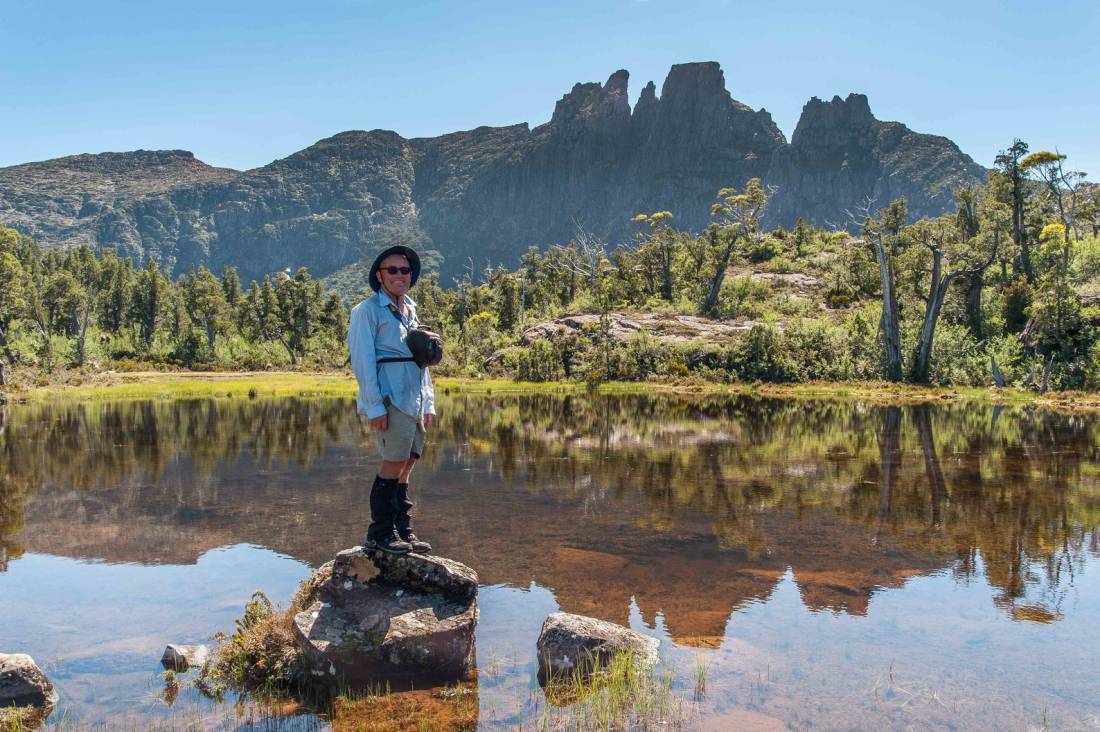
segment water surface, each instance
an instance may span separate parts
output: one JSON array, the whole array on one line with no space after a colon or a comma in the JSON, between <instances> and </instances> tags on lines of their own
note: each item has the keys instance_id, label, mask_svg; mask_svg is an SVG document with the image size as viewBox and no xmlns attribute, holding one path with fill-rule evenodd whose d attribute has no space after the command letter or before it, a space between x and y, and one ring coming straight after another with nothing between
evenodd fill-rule
<instances>
[{"instance_id":1,"label":"water surface","mask_svg":"<svg viewBox=\"0 0 1100 732\"><path fill-rule=\"evenodd\" d=\"M690 728L797 729L1092 729L1100 725L1100 674L1095 674L1100 597L1097 565L1100 516L1100 420L1021 408L965 405L897 408L846 402L761 400L745 397L504 396L440 398L440 424L413 479L419 531L444 554L475 567L482 581L477 680L480 726L490 730L535 724L545 705L535 679L535 640L545 615L557 609L600 617L658 637ZM285 601L309 571L360 540L368 520L366 500L377 460L348 399L172 401L14 406L4 412L0 442L0 652L27 652L47 668L63 696L58 713L83 723L234 725L250 712L183 691L172 707L163 700L157 660L166 642L201 642L217 630L229 630L254 589ZM693 668L707 667L706 696L693 694ZM290 727L324 725L309 715L283 721Z\"/></svg>"}]
</instances>

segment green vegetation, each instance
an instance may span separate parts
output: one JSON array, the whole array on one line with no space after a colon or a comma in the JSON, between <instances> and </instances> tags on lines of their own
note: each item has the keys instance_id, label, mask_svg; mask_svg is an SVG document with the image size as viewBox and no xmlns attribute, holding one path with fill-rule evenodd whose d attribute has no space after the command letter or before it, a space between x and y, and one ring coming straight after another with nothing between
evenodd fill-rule
<instances>
[{"instance_id":1,"label":"green vegetation","mask_svg":"<svg viewBox=\"0 0 1100 732\"><path fill-rule=\"evenodd\" d=\"M517 269L470 266L454 287L444 288L435 274L425 274L415 291L422 321L443 334L448 344L438 375L514 377L526 381L842 382L880 379L938 385L1009 385L1029 389L1100 389L1100 189L1064 167L1066 157L1017 142L999 156L985 186L956 191L956 211L934 219L909 222L904 198L879 209L869 203L839 230L817 229L800 219L790 231L760 226L772 192L755 180L717 192L710 225L700 235L675 229L675 212L639 213L635 239L612 247L583 230L569 243L528 249ZM69 374L184 369L206 371L333 370L346 363L347 306L370 292L365 281L333 280L342 294L330 293L305 270L273 274L244 288L231 266L218 276L202 267L173 278L153 260L138 265L106 248L47 249L11 230L0 228L0 383L5 365L20 384L55 384ZM685 338L659 338L644 329L628 338L616 324L640 312L673 321L687 315L699 317L702 329ZM743 325L741 337L709 337L704 326L724 321ZM524 331L567 314L586 317L574 324Z\"/></svg>"},{"instance_id":2,"label":"green vegetation","mask_svg":"<svg viewBox=\"0 0 1100 732\"><path fill-rule=\"evenodd\" d=\"M634 654L626 652L613 655L606 666L589 673L578 670L550 679L544 689L546 703L533 727L540 730L625 730L680 729L688 722L684 702L673 690L673 676L669 671L658 675L654 666L640 663Z\"/></svg>"}]
</instances>

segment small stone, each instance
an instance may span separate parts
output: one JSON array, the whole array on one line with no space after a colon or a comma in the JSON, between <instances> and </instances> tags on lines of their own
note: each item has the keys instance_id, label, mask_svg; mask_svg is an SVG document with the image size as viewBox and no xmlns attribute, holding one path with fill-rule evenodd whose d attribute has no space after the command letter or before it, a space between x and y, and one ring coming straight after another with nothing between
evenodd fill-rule
<instances>
[{"instance_id":1,"label":"small stone","mask_svg":"<svg viewBox=\"0 0 1100 732\"><path fill-rule=\"evenodd\" d=\"M332 570L333 576L350 582L366 583L378 575L378 571L371 559L368 552L359 546L340 551L334 559Z\"/></svg>"},{"instance_id":2,"label":"small stone","mask_svg":"<svg viewBox=\"0 0 1100 732\"><path fill-rule=\"evenodd\" d=\"M0 707L11 706L53 706L58 701L58 695L49 679L28 654L0 654Z\"/></svg>"},{"instance_id":3,"label":"small stone","mask_svg":"<svg viewBox=\"0 0 1100 732\"><path fill-rule=\"evenodd\" d=\"M164 667L178 671L185 671L192 667L201 668L209 656L209 650L207 646L199 644L193 645L169 644L162 655L161 662Z\"/></svg>"}]
</instances>

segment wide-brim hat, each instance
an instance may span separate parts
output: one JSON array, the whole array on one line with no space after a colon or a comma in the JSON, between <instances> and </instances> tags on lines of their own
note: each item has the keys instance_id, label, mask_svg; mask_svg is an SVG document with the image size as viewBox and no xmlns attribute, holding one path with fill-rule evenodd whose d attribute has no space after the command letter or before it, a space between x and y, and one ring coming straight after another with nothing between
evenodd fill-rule
<instances>
[{"instance_id":1,"label":"wide-brim hat","mask_svg":"<svg viewBox=\"0 0 1100 732\"><path fill-rule=\"evenodd\" d=\"M408 260L411 272L410 288L416 284L420 274L421 266L419 255L411 248L403 245L396 245L388 248L378 254L369 271L369 284L373 291L378 292L381 284L376 276L382 261L392 255L402 255Z\"/></svg>"}]
</instances>

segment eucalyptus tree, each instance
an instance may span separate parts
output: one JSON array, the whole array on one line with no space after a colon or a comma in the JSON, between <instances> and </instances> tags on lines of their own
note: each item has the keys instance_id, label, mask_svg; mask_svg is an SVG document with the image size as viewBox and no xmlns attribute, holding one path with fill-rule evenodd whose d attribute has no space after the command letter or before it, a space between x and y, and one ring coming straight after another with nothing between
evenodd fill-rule
<instances>
[{"instance_id":1,"label":"eucalyptus tree","mask_svg":"<svg viewBox=\"0 0 1100 732\"><path fill-rule=\"evenodd\" d=\"M671 211L658 211L648 214L640 213L632 218L632 222L648 227L648 232L638 234L641 241L638 251L644 261L655 261L660 278L660 294L663 299L671 302L673 298L673 278L672 273L673 263L677 250L678 239L670 228L670 219L674 218Z\"/></svg>"},{"instance_id":2,"label":"eucalyptus tree","mask_svg":"<svg viewBox=\"0 0 1100 732\"><path fill-rule=\"evenodd\" d=\"M1029 194L1029 185L1026 172L1022 162L1028 154L1028 144L1016 138L1008 149L1000 152L995 159L995 173L1005 184L1007 203L1011 206L1012 236L1019 258L1019 270L1023 272L1029 284L1034 285L1036 278L1031 256L1031 250L1025 226L1025 208Z\"/></svg>"},{"instance_id":3,"label":"eucalyptus tree","mask_svg":"<svg viewBox=\"0 0 1100 732\"><path fill-rule=\"evenodd\" d=\"M727 269L739 243L760 234L760 219L766 209L770 195L775 191L774 187L763 188L759 178L751 178L740 193L735 188L723 188L718 192L716 201L711 206L712 223L707 229L705 236L714 258L714 269L707 287L707 294L701 308L701 314L712 315L717 307L720 293Z\"/></svg>"},{"instance_id":4,"label":"eucalyptus tree","mask_svg":"<svg viewBox=\"0 0 1100 732\"><path fill-rule=\"evenodd\" d=\"M911 380L922 383L928 381L935 332L945 297L952 283L957 279L980 277L996 258L1000 240L995 226L992 236L983 238L977 210L977 198L974 191L959 191L960 203L957 215L946 215L933 219L923 219L905 228L901 234L926 255L918 260L927 279L927 288L922 297L925 303L924 317L915 348L911 371Z\"/></svg>"}]
</instances>

